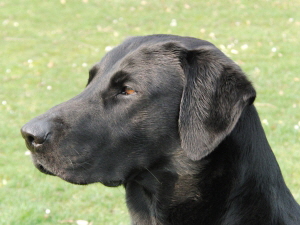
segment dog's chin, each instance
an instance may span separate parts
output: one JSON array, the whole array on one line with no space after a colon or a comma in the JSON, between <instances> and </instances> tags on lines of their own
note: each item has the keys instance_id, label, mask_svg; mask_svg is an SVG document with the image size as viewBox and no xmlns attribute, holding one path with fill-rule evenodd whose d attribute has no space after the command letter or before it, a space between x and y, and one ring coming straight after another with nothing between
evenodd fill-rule
<instances>
[{"instance_id":1,"label":"dog's chin","mask_svg":"<svg viewBox=\"0 0 300 225\"><path fill-rule=\"evenodd\" d=\"M123 181L121 180L104 180L106 181L100 180L87 180L85 179L79 180L78 177L70 176L71 175L67 176L66 174L62 175L58 174L55 174L44 167L43 165L39 164L35 164L35 167L41 172L48 175L55 176L59 177L65 181L66 181L73 184L80 185L85 185L95 183L101 183L106 186L109 187L117 187L123 184Z\"/></svg>"},{"instance_id":2,"label":"dog's chin","mask_svg":"<svg viewBox=\"0 0 300 225\"><path fill-rule=\"evenodd\" d=\"M48 175L55 176L56 176L56 175L48 170L43 166L40 164L35 164L35 167L41 172Z\"/></svg>"},{"instance_id":3,"label":"dog's chin","mask_svg":"<svg viewBox=\"0 0 300 225\"><path fill-rule=\"evenodd\" d=\"M120 180L118 181L107 181L103 182L103 180L101 183L106 186L109 187L117 187L123 184L124 183Z\"/></svg>"},{"instance_id":4,"label":"dog's chin","mask_svg":"<svg viewBox=\"0 0 300 225\"><path fill-rule=\"evenodd\" d=\"M70 176L64 175L62 176L58 175L58 177L59 177L65 181L66 181L73 184L78 185L86 185L96 183L100 183L108 187L117 187L123 184L124 183L120 180L113 181L111 180L105 181L101 180L85 179L81 179L77 177Z\"/></svg>"}]
</instances>

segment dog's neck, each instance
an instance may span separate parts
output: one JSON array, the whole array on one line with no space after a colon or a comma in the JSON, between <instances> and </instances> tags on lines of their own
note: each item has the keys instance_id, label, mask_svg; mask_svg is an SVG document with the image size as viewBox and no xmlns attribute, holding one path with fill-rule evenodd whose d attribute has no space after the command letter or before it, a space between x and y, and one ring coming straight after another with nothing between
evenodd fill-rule
<instances>
[{"instance_id":1,"label":"dog's neck","mask_svg":"<svg viewBox=\"0 0 300 225\"><path fill-rule=\"evenodd\" d=\"M275 198L283 204L287 201L294 201L284 182L278 165L266 138L254 106L249 106L244 111L234 130L210 155L199 161L193 161L187 158L182 150L176 152L168 166L152 168L145 172L136 180L126 184L126 195L128 207L134 224L143 225L161 225L176 224L180 221L185 224L247 224L253 224L252 221L243 221L243 218L248 218L245 213L254 213L261 216L254 224L263 224L264 220L268 221L274 208L268 199ZM283 196L274 196L275 190L282 189ZM185 215L195 215L194 219Z\"/></svg>"}]
</instances>

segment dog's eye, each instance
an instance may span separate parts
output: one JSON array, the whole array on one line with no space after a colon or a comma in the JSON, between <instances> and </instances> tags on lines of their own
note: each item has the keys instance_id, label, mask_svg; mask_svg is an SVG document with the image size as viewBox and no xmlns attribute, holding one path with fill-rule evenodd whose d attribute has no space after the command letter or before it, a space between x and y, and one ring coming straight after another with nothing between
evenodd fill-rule
<instances>
[{"instance_id":1,"label":"dog's eye","mask_svg":"<svg viewBox=\"0 0 300 225\"><path fill-rule=\"evenodd\" d=\"M130 95L136 93L136 91L130 87L128 86L124 86L121 91L121 94L124 95Z\"/></svg>"}]
</instances>

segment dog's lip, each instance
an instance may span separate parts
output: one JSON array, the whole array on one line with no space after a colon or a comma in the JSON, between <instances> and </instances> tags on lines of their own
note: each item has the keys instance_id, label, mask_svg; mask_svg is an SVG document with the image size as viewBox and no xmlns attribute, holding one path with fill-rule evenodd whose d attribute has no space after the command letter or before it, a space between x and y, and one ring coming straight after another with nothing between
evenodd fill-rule
<instances>
[{"instance_id":1,"label":"dog's lip","mask_svg":"<svg viewBox=\"0 0 300 225\"><path fill-rule=\"evenodd\" d=\"M66 181L70 183L76 184L79 185L84 185L92 183L96 183L97 181L89 182L82 180L84 181L79 181L68 178L68 177L61 174L56 174L50 171L41 164L42 163L37 162L36 164L35 162L35 167L41 172L48 175L57 176ZM102 181L100 180L99 182L108 187L117 187L123 184L124 182L121 180L112 180Z\"/></svg>"},{"instance_id":2,"label":"dog's lip","mask_svg":"<svg viewBox=\"0 0 300 225\"><path fill-rule=\"evenodd\" d=\"M38 170L43 173L49 175L56 176L56 175L45 168L42 164L38 163L35 165Z\"/></svg>"},{"instance_id":3,"label":"dog's lip","mask_svg":"<svg viewBox=\"0 0 300 225\"><path fill-rule=\"evenodd\" d=\"M122 180L118 180L116 181L107 181L101 182L102 184L108 187L117 187L123 184L123 181Z\"/></svg>"}]
</instances>

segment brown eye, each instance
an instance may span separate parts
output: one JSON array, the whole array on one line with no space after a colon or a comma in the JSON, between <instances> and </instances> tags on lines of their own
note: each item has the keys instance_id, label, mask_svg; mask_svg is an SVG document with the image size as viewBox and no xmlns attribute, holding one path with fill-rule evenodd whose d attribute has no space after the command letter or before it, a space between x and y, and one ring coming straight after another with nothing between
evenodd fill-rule
<instances>
[{"instance_id":1,"label":"brown eye","mask_svg":"<svg viewBox=\"0 0 300 225\"><path fill-rule=\"evenodd\" d=\"M124 95L130 95L135 93L135 90L130 87L126 86L125 85L122 89L121 94Z\"/></svg>"}]
</instances>

